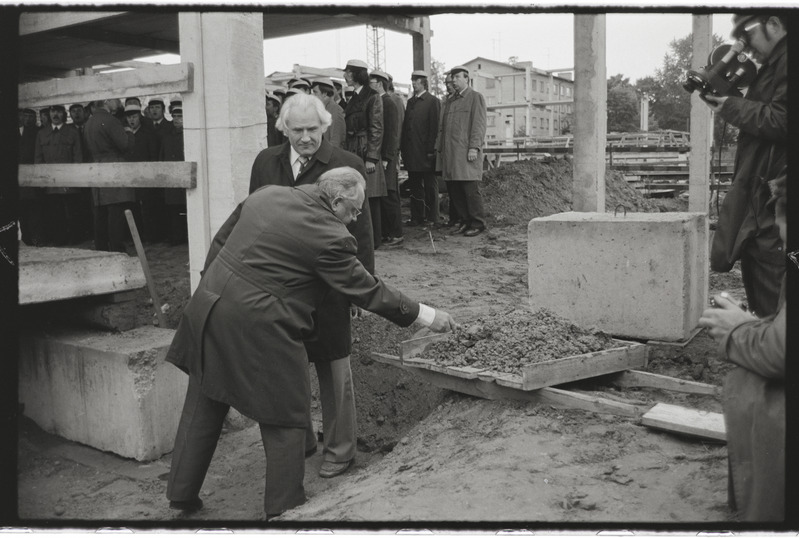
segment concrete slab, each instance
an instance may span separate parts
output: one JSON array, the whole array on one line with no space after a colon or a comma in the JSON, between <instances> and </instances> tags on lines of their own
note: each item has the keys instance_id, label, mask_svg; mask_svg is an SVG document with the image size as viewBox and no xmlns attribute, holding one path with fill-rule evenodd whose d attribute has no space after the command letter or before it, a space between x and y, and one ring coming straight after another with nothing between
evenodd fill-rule
<instances>
[{"instance_id":1,"label":"concrete slab","mask_svg":"<svg viewBox=\"0 0 799 538\"><path fill-rule=\"evenodd\" d=\"M146 283L143 271L138 258L122 253L66 248L19 246L19 304L38 303L143 288Z\"/></svg>"},{"instance_id":2,"label":"concrete slab","mask_svg":"<svg viewBox=\"0 0 799 538\"><path fill-rule=\"evenodd\" d=\"M585 327L593 326L619 337L650 340L681 341L689 339L707 302L708 276L708 224L704 213L630 213L626 214L567 212L531 220L528 226L528 283L530 304L534 308L545 307Z\"/></svg>"},{"instance_id":3,"label":"concrete slab","mask_svg":"<svg viewBox=\"0 0 799 538\"><path fill-rule=\"evenodd\" d=\"M141 461L153 460L172 450L188 379L186 375L163 360L174 335L174 330L152 327L142 327L123 333L63 329L20 334L19 397L24 406L24 414L32 419L45 431L103 450Z\"/></svg>"}]
</instances>

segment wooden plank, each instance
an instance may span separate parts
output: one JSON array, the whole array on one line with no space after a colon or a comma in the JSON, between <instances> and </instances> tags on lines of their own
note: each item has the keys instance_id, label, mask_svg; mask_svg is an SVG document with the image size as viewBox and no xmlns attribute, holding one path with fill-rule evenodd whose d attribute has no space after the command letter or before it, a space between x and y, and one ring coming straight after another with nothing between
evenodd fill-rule
<instances>
[{"instance_id":1,"label":"wooden plank","mask_svg":"<svg viewBox=\"0 0 799 538\"><path fill-rule=\"evenodd\" d=\"M655 388L685 393L711 395L719 395L721 392L721 387L714 385L676 378L658 374L633 370L616 373L611 380L612 383L620 387L640 387Z\"/></svg>"},{"instance_id":2,"label":"wooden plank","mask_svg":"<svg viewBox=\"0 0 799 538\"><path fill-rule=\"evenodd\" d=\"M622 344L627 344L622 347L538 363L527 366L522 372L522 381L524 390L531 390L547 386L551 386L637 367L642 367L646 365L648 349L646 344L618 342Z\"/></svg>"},{"instance_id":3,"label":"wooden plank","mask_svg":"<svg viewBox=\"0 0 799 538\"><path fill-rule=\"evenodd\" d=\"M19 187L126 187L147 188L158 187L191 189L196 187L197 165L192 162L139 162L131 163L122 162L116 163L52 164L19 165L18 177Z\"/></svg>"},{"instance_id":4,"label":"wooden plank","mask_svg":"<svg viewBox=\"0 0 799 538\"><path fill-rule=\"evenodd\" d=\"M642 424L654 428L672 432L720 441L726 441L726 434L723 414L703 411L663 403L659 403L642 416Z\"/></svg>"},{"instance_id":5,"label":"wooden plank","mask_svg":"<svg viewBox=\"0 0 799 538\"><path fill-rule=\"evenodd\" d=\"M19 21L19 35L21 36L44 32L60 28L64 28L119 16L125 14L125 12L76 11L71 12L66 11L64 12L35 12L21 13Z\"/></svg>"},{"instance_id":6,"label":"wooden plank","mask_svg":"<svg viewBox=\"0 0 799 538\"><path fill-rule=\"evenodd\" d=\"M18 108L36 108L54 104L66 104L111 98L119 95L120 88L124 88L126 95L151 95L192 92L194 79L193 66L190 62L171 65L160 65L120 72L80 76L19 84Z\"/></svg>"},{"instance_id":7,"label":"wooden plank","mask_svg":"<svg viewBox=\"0 0 799 538\"><path fill-rule=\"evenodd\" d=\"M438 387L490 400L504 399L551 405L556 407L565 408L580 409L592 412L617 415L638 418L646 411L645 407L627 404L594 396L590 396L555 388L544 388L532 391L526 391L499 385L495 382L478 379L466 379L411 366L398 357L374 352L371 357L376 361L398 367L415 374L424 380Z\"/></svg>"}]
</instances>

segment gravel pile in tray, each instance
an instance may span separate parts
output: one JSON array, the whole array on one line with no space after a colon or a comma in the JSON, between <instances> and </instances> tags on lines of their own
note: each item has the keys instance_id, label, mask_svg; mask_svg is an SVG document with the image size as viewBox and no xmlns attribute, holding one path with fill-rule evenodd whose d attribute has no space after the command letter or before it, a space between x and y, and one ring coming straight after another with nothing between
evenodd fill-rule
<instances>
[{"instance_id":1,"label":"gravel pile in tray","mask_svg":"<svg viewBox=\"0 0 799 538\"><path fill-rule=\"evenodd\" d=\"M519 375L524 367L531 364L609 349L618 346L610 336L600 331L583 329L543 308L535 312L524 309L516 309L510 312L478 318L474 323L463 325L446 340L429 344L420 357L433 360L438 364L449 366L467 366Z\"/></svg>"}]
</instances>

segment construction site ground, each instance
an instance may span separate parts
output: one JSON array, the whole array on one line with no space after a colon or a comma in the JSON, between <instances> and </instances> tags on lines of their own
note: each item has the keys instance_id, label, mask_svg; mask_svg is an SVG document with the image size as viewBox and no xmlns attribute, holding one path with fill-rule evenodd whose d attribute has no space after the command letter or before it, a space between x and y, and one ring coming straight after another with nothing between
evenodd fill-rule
<instances>
[{"instance_id":1,"label":"construction site ground","mask_svg":"<svg viewBox=\"0 0 799 538\"><path fill-rule=\"evenodd\" d=\"M358 412L358 452L353 469L334 479L320 479L321 452L306 460L306 503L269 522L262 521L265 463L258 426L247 420L232 421L220 440L201 493L206 507L189 517L168 508L165 491L171 453L151 462L136 462L46 433L24 416L18 427L18 514L27 526L197 528L288 526L316 529L337 526L357 528L378 523L381 527L478 528L559 528L588 523L599 528L622 523L629 528L650 528L652 524L697 526L733 524L736 516L727 508L727 452L724 444L649 429L634 418L515 401L485 400L440 389L401 369L372 360L371 352L398 354L398 343L413 337L419 327L401 328L368 314L354 322L352 363ZM403 247L376 251L377 272L382 278L417 299L450 312L462 324L488 312L509 310L527 302L526 222L533 217L570 209L571 166L566 162L548 163L517 163L490 171L483 186L491 230L475 238L450 235L448 229L407 228ZM720 386L729 366L717 360L715 343L702 331L685 346L654 345L646 371ZM175 327L189 294L187 245L147 244L147 256L171 327ZM654 389L617 388L601 377L566 386L607 398L647 404L665 402L720 413L719 398ZM609 173L607 207L625 204L632 210L686 210L683 200L647 201L617 177ZM710 274L710 290L743 295L738 268L728 274ZM155 318L145 289L135 303L142 325ZM316 392L311 412L317 425L322 423Z\"/></svg>"}]
</instances>

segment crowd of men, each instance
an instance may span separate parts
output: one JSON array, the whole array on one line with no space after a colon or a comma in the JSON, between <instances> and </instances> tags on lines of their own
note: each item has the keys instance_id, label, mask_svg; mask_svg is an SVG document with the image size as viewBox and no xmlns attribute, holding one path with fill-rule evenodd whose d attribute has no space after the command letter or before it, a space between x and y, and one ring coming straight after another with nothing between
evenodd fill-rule
<instances>
[{"instance_id":1,"label":"crowd of men","mask_svg":"<svg viewBox=\"0 0 799 538\"><path fill-rule=\"evenodd\" d=\"M163 99L151 98L144 107L139 97L128 97L123 104L120 99L97 100L86 104L54 105L36 111L28 108L19 110L19 164L49 164L172 161L184 161L183 142L182 103L178 96L170 99L168 109ZM92 238L96 250L133 253L131 234L124 211L131 210L142 239L149 242L168 241L174 245L187 240L184 190L150 188L138 189L127 187L91 188L52 187L50 188L20 188L19 217L22 241L29 246L59 246L78 245ZM165 119L167 110L172 119Z\"/></svg>"}]
</instances>

